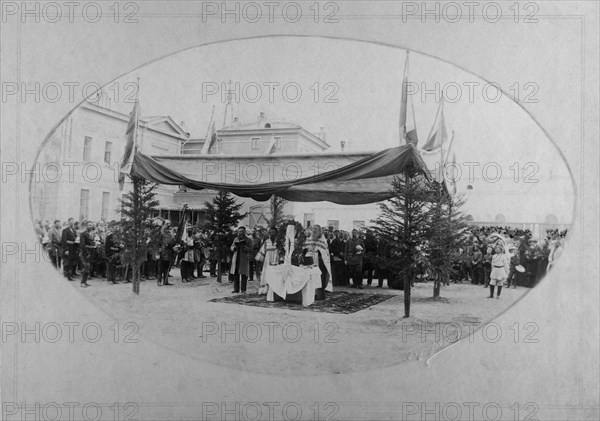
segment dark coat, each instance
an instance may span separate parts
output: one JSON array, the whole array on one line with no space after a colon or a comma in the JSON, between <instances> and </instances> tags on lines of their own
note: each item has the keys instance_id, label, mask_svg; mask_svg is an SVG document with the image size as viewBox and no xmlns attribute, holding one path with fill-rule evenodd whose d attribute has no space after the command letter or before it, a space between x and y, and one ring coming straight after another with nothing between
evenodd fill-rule
<instances>
[{"instance_id":1,"label":"dark coat","mask_svg":"<svg viewBox=\"0 0 600 421\"><path fill-rule=\"evenodd\" d=\"M332 257L337 257L343 260L344 256L345 248L344 242L338 238L334 238L331 242L329 246L329 250Z\"/></svg>"},{"instance_id":2,"label":"dark coat","mask_svg":"<svg viewBox=\"0 0 600 421\"><path fill-rule=\"evenodd\" d=\"M77 244L73 243L77 240L77 233L75 229L69 226L68 226L62 230L62 238L61 240L63 253L70 258L74 258L78 255L78 251Z\"/></svg>"},{"instance_id":3,"label":"dark coat","mask_svg":"<svg viewBox=\"0 0 600 421\"><path fill-rule=\"evenodd\" d=\"M90 232L84 231L80 236L80 250L82 258L90 259L95 257L95 244L94 239Z\"/></svg>"},{"instance_id":4,"label":"dark coat","mask_svg":"<svg viewBox=\"0 0 600 421\"><path fill-rule=\"evenodd\" d=\"M115 236L114 232L107 235L104 246L105 255L107 259L110 263L118 265L120 260L119 255L120 248L117 242Z\"/></svg>"},{"instance_id":5,"label":"dark coat","mask_svg":"<svg viewBox=\"0 0 600 421\"><path fill-rule=\"evenodd\" d=\"M231 274L249 275L249 255L252 249L252 237L246 237L245 239L241 239L236 236L230 248L233 253L232 261L230 271Z\"/></svg>"},{"instance_id":6,"label":"dark coat","mask_svg":"<svg viewBox=\"0 0 600 421\"><path fill-rule=\"evenodd\" d=\"M173 248L176 244L176 240L174 236L170 233L161 233L160 260L165 260L172 261L175 257L175 252Z\"/></svg>"}]
</instances>

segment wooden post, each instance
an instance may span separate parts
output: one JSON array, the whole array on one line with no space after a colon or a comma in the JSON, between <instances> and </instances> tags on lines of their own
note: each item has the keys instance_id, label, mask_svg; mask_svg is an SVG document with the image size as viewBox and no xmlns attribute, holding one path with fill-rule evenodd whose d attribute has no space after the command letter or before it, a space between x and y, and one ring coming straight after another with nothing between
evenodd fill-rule
<instances>
[{"instance_id":1,"label":"wooden post","mask_svg":"<svg viewBox=\"0 0 600 421\"><path fill-rule=\"evenodd\" d=\"M405 204L404 239L404 244L407 244L409 239L409 233L411 228L410 223L410 219L408 218L410 205L408 195L408 191L411 179L408 169L404 171L405 183L405 198L404 200ZM404 275L404 307L405 313L404 318L410 317L411 286L412 271L409 267L408 273Z\"/></svg>"},{"instance_id":2,"label":"wooden post","mask_svg":"<svg viewBox=\"0 0 600 421\"><path fill-rule=\"evenodd\" d=\"M217 249L217 256L218 260L217 265L217 280L220 284L222 282L222 278L221 280L223 270L222 265L222 249L221 238L219 233L222 229L222 228L219 224L218 227L218 231L217 236L218 234ZM223 191L220 191L219 194L221 202L222 204L223 196Z\"/></svg>"},{"instance_id":3,"label":"wooden post","mask_svg":"<svg viewBox=\"0 0 600 421\"><path fill-rule=\"evenodd\" d=\"M139 267L140 261L139 257L141 252L139 249L140 245L140 236L143 236L144 233L136 232L137 239L136 240L136 245L133 251L132 249L133 256L132 263L132 275L133 293L139 296L139 284L140 280L138 274L139 276ZM141 227L137 224L140 223L141 225L141 221L138 221L139 217L139 184L140 180L136 177L132 178L133 184L133 198L132 209L134 218L135 228L135 232Z\"/></svg>"},{"instance_id":4,"label":"wooden post","mask_svg":"<svg viewBox=\"0 0 600 421\"><path fill-rule=\"evenodd\" d=\"M437 197L436 211L438 220L441 220L441 213L442 209L441 207L442 195L441 182L436 184L437 193ZM441 284L442 281L440 272L434 273L434 279L433 298L439 297Z\"/></svg>"}]
</instances>

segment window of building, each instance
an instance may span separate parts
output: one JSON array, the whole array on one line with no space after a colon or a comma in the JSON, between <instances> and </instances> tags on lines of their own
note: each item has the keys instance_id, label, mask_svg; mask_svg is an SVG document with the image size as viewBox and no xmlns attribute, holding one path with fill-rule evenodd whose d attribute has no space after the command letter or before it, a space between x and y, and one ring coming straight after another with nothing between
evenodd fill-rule
<instances>
[{"instance_id":1,"label":"window of building","mask_svg":"<svg viewBox=\"0 0 600 421\"><path fill-rule=\"evenodd\" d=\"M275 142L274 150L277 151L281 150L281 136L276 136L275 138L274 136Z\"/></svg>"},{"instance_id":2,"label":"window of building","mask_svg":"<svg viewBox=\"0 0 600 421\"><path fill-rule=\"evenodd\" d=\"M80 196L80 206L79 219L80 221L87 220L89 217L89 207L90 191L86 189L81 189Z\"/></svg>"},{"instance_id":3,"label":"window of building","mask_svg":"<svg viewBox=\"0 0 600 421\"><path fill-rule=\"evenodd\" d=\"M112 142L107 141L106 143L105 141L104 159L104 162L110 165L112 163L111 162Z\"/></svg>"},{"instance_id":4,"label":"window of building","mask_svg":"<svg viewBox=\"0 0 600 421\"><path fill-rule=\"evenodd\" d=\"M91 158L92 138L88 136L85 136L84 140L83 157L83 162L89 162Z\"/></svg>"},{"instance_id":5,"label":"window of building","mask_svg":"<svg viewBox=\"0 0 600 421\"><path fill-rule=\"evenodd\" d=\"M365 229L365 221L363 220L357 220L353 221L353 229L356 229L360 231Z\"/></svg>"},{"instance_id":6,"label":"window of building","mask_svg":"<svg viewBox=\"0 0 600 421\"><path fill-rule=\"evenodd\" d=\"M221 138L217 138L215 148L216 146L216 153L219 154L222 152L222 140Z\"/></svg>"},{"instance_id":7,"label":"window of building","mask_svg":"<svg viewBox=\"0 0 600 421\"><path fill-rule=\"evenodd\" d=\"M339 230L339 220L328 220L327 223L328 229Z\"/></svg>"},{"instance_id":8,"label":"window of building","mask_svg":"<svg viewBox=\"0 0 600 421\"><path fill-rule=\"evenodd\" d=\"M260 137L254 137L252 138L251 139L251 149L254 150L258 150L259 148Z\"/></svg>"},{"instance_id":9,"label":"window of building","mask_svg":"<svg viewBox=\"0 0 600 421\"><path fill-rule=\"evenodd\" d=\"M312 213L305 213L304 216L304 227L306 228L311 226L314 225L314 214Z\"/></svg>"},{"instance_id":10,"label":"window of building","mask_svg":"<svg viewBox=\"0 0 600 421\"><path fill-rule=\"evenodd\" d=\"M106 221L108 220L108 216L110 199L110 193L108 192L103 192L102 195L102 201L101 216L101 220Z\"/></svg>"}]
</instances>

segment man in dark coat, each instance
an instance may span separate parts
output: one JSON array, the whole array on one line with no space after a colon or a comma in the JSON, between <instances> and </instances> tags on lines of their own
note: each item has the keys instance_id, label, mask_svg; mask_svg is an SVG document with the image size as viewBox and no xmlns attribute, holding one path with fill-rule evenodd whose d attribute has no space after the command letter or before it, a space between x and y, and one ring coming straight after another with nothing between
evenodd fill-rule
<instances>
[{"instance_id":1,"label":"man in dark coat","mask_svg":"<svg viewBox=\"0 0 600 421\"><path fill-rule=\"evenodd\" d=\"M62 254L62 226L59 220L55 220L53 228L48 231L49 247L48 251L53 265L59 270L61 266Z\"/></svg>"},{"instance_id":2,"label":"man in dark coat","mask_svg":"<svg viewBox=\"0 0 600 421\"><path fill-rule=\"evenodd\" d=\"M373 274L376 268L376 260L378 244L376 239L371 231L367 230L364 241L365 255L363 267L363 271L367 272L367 284L370 285L372 284Z\"/></svg>"},{"instance_id":3,"label":"man in dark coat","mask_svg":"<svg viewBox=\"0 0 600 421\"><path fill-rule=\"evenodd\" d=\"M95 224L91 221L87 221L86 227L85 231L81 233L80 238L80 255L82 263L82 267L81 286L86 287L90 286L87 282L90 273L90 269L91 261L94 257L96 246L92 232L95 228Z\"/></svg>"},{"instance_id":4,"label":"man in dark coat","mask_svg":"<svg viewBox=\"0 0 600 421\"><path fill-rule=\"evenodd\" d=\"M240 227L238 230L237 235L233 241L231 246L231 250L233 253L230 270L230 274L233 275L234 287L233 293L245 293L246 291L247 282L249 271L249 254L252 249L252 239L246 235L245 227ZM241 291L240 288L240 276L241 278Z\"/></svg>"},{"instance_id":5,"label":"man in dark coat","mask_svg":"<svg viewBox=\"0 0 600 421\"><path fill-rule=\"evenodd\" d=\"M68 226L62 230L61 240L62 248L64 254L63 269L64 276L70 281L76 276L76 266L77 266L79 250L75 242L77 238L77 233L74 226L74 218L68 218Z\"/></svg>"},{"instance_id":6,"label":"man in dark coat","mask_svg":"<svg viewBox=\"0 0 600 421\"><path fill-rule=\"evenodd\" d=\"M332 266L332 281L334 286L344 285L345 276L344 251L344 244L340 237L340 233L337 229L333 234L334 238L330 242L329 246L331 266Z\"/></svg>"},{"instance_id":7,"label":"man in dark coat","mask_svg":"<svg viewBox=\"0 0 600 421\"><path fill-rule=\"evenodd\" d=\"M104 246L106 258L107 270L107 281L113 284L117 284L116 279L116 269L120 264L120 258L119 253L122 247L118 243L116 236L119 226L114 220L108 225L109 232L106 238Z\"/></svg>"},{"instance_id":8,"label":"man in dark coat","mask_svg":"<svg viewBox=\"0 0 600 421\"><path fill-rule=\"evenodd\" d=\"M476 285L485 283L484 282L483 256L481 252L478 244L475 244L473 253L472 257L473 279L472 283L476 284Z\"/></svg>"},{"instance_id":9,"label":"man in dark coat","mask_svg":"<svg viewBox=\"0 0 600 421\"><path fill-rule=\"evenodd\" d=\"M173 261L178 250L176 248L177 244L176 239L170 228L170 223L167 222L161 234L160 241L160 250L159 275L157 281L157 285L173 285L168 282L169 272Z\"/></svg>"}]
</instances>

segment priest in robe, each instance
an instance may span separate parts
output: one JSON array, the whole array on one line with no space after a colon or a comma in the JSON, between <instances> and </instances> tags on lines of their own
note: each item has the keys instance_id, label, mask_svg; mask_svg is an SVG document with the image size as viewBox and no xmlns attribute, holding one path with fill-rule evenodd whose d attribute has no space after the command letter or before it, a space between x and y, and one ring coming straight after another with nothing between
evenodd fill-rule
<instances>
[{"instance_id":1,"label":"priest in robe","mask_svg":"<svg viewBox=\"0 0 600 421\"><path fill-rule=\"evenodd\" d=\"M319 225L313 225L311 228L311 236L307 238L303 246L304 254L307 257L312 257L312 261L316 264L318 262L319 269L321 270L321 288L316 289L315 294L315 300L321 300L325 299L325 291L332 292L332 276L330 258L330 253L328 247L327 242Z\"/></svg>"}]
</instances>

